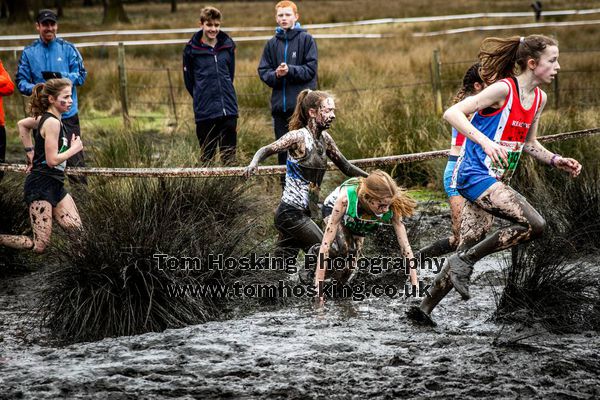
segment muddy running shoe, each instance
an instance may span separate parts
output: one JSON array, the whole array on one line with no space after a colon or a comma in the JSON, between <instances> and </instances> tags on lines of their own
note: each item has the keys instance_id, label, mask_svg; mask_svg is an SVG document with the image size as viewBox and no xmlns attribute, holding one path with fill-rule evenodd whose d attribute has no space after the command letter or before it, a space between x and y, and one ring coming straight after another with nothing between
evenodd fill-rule
<instances>
[{"instance_id":1,"label":"muddy running shoe","mask_svg":"<svg viewBox=\"0 0 600 400\"><path fill-rule=\"evenodd\" d=\"M423 311L417 306L412 306L406 312L406 316L414 323L418 325L425 326L435 327L437 325L428 314Z\"/></svg>"},{"instance_id":2,"label":"muddy running shoe","mask_svg":"<svg viewBox=\"0 0 600 400\"><path fill-rule=\"evenodd\" d=\"M447 259L447 263L450 268L450 278L454 287L465 301L470 299L469 287L470 277L473 271L473 264L466 262L459 257L458 254L454 254Z\"/></svg>"}]
</instances>

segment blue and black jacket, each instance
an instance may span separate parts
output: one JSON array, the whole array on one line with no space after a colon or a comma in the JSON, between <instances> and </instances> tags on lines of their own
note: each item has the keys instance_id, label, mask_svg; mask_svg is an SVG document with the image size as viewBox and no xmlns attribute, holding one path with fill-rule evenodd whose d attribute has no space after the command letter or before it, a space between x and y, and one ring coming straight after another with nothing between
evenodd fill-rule
<instances>
[{"instance_id":1,"label":"blue and black jacket","mask_svg":"<svg viewBox=\"0 0 600 400\"><path fill-rule=\"evenodd\" d=\"M271 99L271 112L293 112L296 105L297 95L306 88L316 89L317 83L317 47L313 37L297 23L294 28L286 31L278 27L275 34L266 44L258 68L258 72L260 79L273 89ZM277 78L274 71L283 61L289 66L289 72L285 77Z\"/></svg>"},{"instance_id":2,"label":"blue and black jacket","mask_svg":"<svg viewBox=\"0 0 600 400\"><path fill-rule=\"evenodd\" d=\"M233 83L235 71L235 44L229 36L221 31L217 36L217 42L214 48L201 42L203 33L201 29L191 39L184 48L183 57L183 74L186 88L193 98L193 105L196 122L227 116L238 116L237 100Z\"/></svg>"},{"instance_id":3,"label":"blue and black jacket","mask_svg":"<svg viewBox=\"0 0 600 400\"><path fill-rule=\"evenodd\" d=\"M84 67L82 57L73 44L60 38L57 38L47 43L38 38L30 45L24 48L18 64L16 79L17 86L20 92L24 95L30 96L35 85L39 83L45 82L42 73L44 71L59 72L63 78L68 78L73 84L72 96L73 104L70 110L62 115L62 118L68 118L73 116L78 113L78 100L76 86L82 86L86 78L87 73Z\"/></svg>"}]
</instances>

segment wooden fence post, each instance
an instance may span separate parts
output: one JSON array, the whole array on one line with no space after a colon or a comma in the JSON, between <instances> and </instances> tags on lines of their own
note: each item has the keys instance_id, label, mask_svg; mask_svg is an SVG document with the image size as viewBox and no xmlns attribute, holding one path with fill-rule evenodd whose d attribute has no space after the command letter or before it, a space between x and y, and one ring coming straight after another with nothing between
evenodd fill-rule
<instances>
[{"instance_id":1,"label":"wooden fence post","mask_svg":"<svg viewBox=\"0 0 600 400\"><path fill-rule=\"evenodd\" d=\"M127 84L127 80L125 64L125 48L124 44L120 41L118 48L118 66L119 84L121 103L123 119L125 126L128 128L130 121L128 110Z\"/></svg>"},{"instance_id":2,"label":"wooden fence post","mask_svg":"<svg viewBox=\"0 0 600 400\"><path fill-rule=\"evenodd\" d=\"M176 104L175 98L174 89L172 82L170 71L170 67L166 69L167 73L168 81L170 93L170 97L172 106L172 110L175 118L176 127L178 124L178 120Z\"/></svg>"},{"instance_id":3,"label":"wooden fence post","mask_svg":"<svg viewBox=\"0 0 600 400\"><path fill-rule=\"evenodd\" d=\"M439 50L435 49L433 52L431 68L431 72L432 86L434 101L435 110L437 114L441 115L443 111L442 99L441 86L441 66Z\"/></svg>"}]
</instances>

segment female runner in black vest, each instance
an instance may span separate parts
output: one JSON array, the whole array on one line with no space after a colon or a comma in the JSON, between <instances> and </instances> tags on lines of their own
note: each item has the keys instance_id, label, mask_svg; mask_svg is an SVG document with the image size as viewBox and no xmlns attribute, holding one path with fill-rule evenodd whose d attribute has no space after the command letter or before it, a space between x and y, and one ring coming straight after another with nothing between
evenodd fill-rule
<instances>
[{"instance_id":1,"label":"female runner in black vest","mask_svg":"<svg viewBox=\"0 0 600 400\"><path fill-rule=\"evenodd\" d=\"M71 143L67 143L66 134L61 119L61 114L67 112L72 104L72 83L67 79L51 79L34 87L30 101L30 117L18 122L19 133L27 154L28 172L24 188L25 200L29 207L34 237L11 235L0 235L0 245L21 249L29 249L37 253L42 253L48 245L51 235L53 217L64 229L77 229L81 227L81 220L74 201L64 188L64 170L68 159L82 150L83 146L79 136L73 135ZM31 129L34 133L35 149L31 145Z\"/></svg>"}]
</instances>

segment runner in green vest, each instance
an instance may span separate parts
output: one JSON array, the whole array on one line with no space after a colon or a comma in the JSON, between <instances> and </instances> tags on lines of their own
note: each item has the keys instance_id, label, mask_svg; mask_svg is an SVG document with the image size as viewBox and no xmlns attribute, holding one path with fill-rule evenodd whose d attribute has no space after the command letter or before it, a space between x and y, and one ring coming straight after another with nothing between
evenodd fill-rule
<instances>
[{"instance_id":1,"label":"runner in green vest","mask_svg":"<svg viewBox=\"0 0 600 400\"><path fill-rule=\"evenodd\" d=\"M413 255L402 219L413 214L417 203L407 195L406 191L398 187L394 180L386 172L376 169L365 178L351 178L335 189L326 199L323 205L323 215L326 228L319 252L325 260L331 257L344 257L352 253L355 257L360 255L363 246L364 238L367 234L372 234L382 225L392 225L396 234L403 256L412 259ZM317 288L325 278L326 269L318 267L315 276L315 284ZM349 281L354 268L350 270L342 270L342 276L337 279ZM416 270L412 269L410 273L411 285L418 285Z\"/></svg>"}]
</instances>

